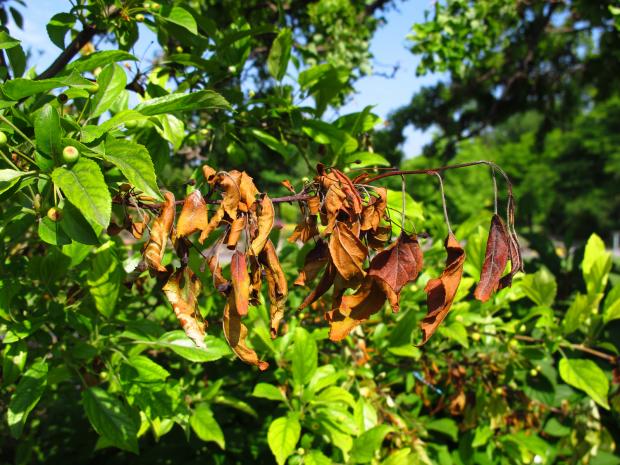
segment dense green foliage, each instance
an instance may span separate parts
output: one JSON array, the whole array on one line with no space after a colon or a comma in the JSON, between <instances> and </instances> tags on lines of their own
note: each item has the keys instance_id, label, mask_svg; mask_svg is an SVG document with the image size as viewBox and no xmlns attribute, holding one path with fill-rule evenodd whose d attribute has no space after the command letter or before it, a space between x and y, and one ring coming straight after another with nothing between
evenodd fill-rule
<instances>
[{"instance_id":1,"label":"dense green foliage","mask_svg":"<svg viewBox=\"0 0 620 465\"><path fill-rule=\"evenodd\" d=\"M620 277L600 236L618 226L618 101L614 94L618 37L607 2L518 2L493 0L436 2L435 18L414 28L414 52L423 54L422 67L449 72L456 89L460 79L486 86L462 91L468 102L444 87L422 116L443 130L437 144L479 133L479 124L503 124L455 147L452 160L493 159L513 177L517 197L519 233L528 240L526 272L484 304L470 297L481 272L493 202L492 180L482 165L446 173L446 193L455 236L465 245L467 260L452 310L434 337L421 348L419 323L426 313L424 285L443 270L445 226L436 177L406 178L405 228L424 232L424 268L418 280L403 289L399 314L386 307L339 344L328 341L321 304L296 312L309 288L292 288L280 337L271 340L265 295L246 320L251 345L271 363L264 373L235 359L221 332L223 299L214 289L199 246L189 250L188 261L204 285L197 307L208 325L205 350L186 337L162 291L163 282L139 266L144 243L123 230L129 217L138 222L142 212L122 199L159 200L166 189L181 199L196 189L209 193L200 166L247 170L260 190L274 197L291 194L280 183L287 178L298 190L320 162L353 174L357 168L389 167L397 152L397 132L373 135L379 120L369 109L327 121L326 108L340 105L369 66L368 43L386 1L321 0L316 2L200 1L77 1L73 10L54 15L47 28L51 41L66 53L46 71L29 68L27 44L20 44L4 26L0 32L0 132L0 228L0 334L2 359L0 461L4 463L128 463L427 464L620 463L614 452L620 441L618 379ZM475 119L495 104L485 101L527 59L534 64L529 72L551 69L538 89L521 88L510 108L488 122ZM280 202L276 212L279 226L271 234L289 284L293 282L309 248L286 242L299 216L295 206ZM529 29L554 13L569 21L573 9L597 28L598 46L583 49L584 32L536 37L538 55L528 58ZM160 55L150 64L130 54L141 23L156 33ZM568 64L556 57L569 49L586 70L557 89L548 87ZM2 1L0 15L3 23L18 28L27 9L19 2ZM389 209L397 219L401 213L400 180L387 179ZM570 240L585 239L570 251L556 245L545 228L550 224ZM436 166L437 155L403 161L403 168ZM518 51L520 59L499 61L499 40ZM545 103L531 108L526 102L540 95L559 104L554 114ZM109 39L109 49L93 50L94 37ZM445 124L445 118L467 115L471 107L476 116ZM561 127L547 121L566 112L567 123ZM177 266L179 261L169 249L162 263ZM609 79L592 78L592 66L609 74ZM495 69L500 75L480 77Z\"/></svg>"}]
</instances>

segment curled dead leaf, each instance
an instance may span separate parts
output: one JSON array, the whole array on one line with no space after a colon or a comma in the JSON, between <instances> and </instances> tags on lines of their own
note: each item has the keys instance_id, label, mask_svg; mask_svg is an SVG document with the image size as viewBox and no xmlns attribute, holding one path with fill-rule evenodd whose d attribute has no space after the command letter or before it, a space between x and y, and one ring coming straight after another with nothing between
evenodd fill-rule
<instances>
[{"instance_id":1,"label":"curled dead leaf","mask_svg":"<svg viewBox=\"0 0 620 465\"><path fill-rule=\"evenodd\" d=\"M207 226L201 233L198 241L202 244L208 237L220 224L224 218L225 214L224 208L220 204L220 206L215 213L211 218Z\"/></svg>"},{"instance_id":2,"label":"curled dead leaf","mask_svg":"<svg viewBox=\"0 0 620 465\"><path fill-rule=\"evenodd\" d=\"M490 297L498 288L500 279L506 267L510 248L510 240L504 224L499 216L496 213L492 218L480 279L474 293L474 297L483 302L487 301Z\"/></svg>"},{"instance_id":3,"label":"curled dead leaf","mask_svg":"<svg viewBox=\"0 0 620 465\"><path fill-rule=\"evenodd\" d=\"M246 345L246 341L248 333L247 327L241 322L241 318L235 306L235 300L233 296L229 296L223 314L223 331L226 339L232 350L240 359L246 363L257 366L262 371L266 370L269 366L267 362L259 360L257 353Z\"/></svg>"},{"instance_id":4,"label":"curled dead leaf","mask_svg":"<svg viewBox=\"0 0 620 465\"><path fill-rule=\"evenodd\" d=\"M150 237L145 249L144 256L145 261L149 268L163 272L167 271L161 263L165 253L166 244L174 221L175 213L175 200L174 195L170 192L165 192L165 201L162 207L160 215L155 220L151 228Z\"/></svg>"},{"instance_id":5,"label":"curled dead leaf","mask_svg":"<svg viewBox=\"0 0 620 465\"><path fill-rule=\"evenodd\" d=\"M383 188L378 188L374 191L378 196L371 196L367 205L363 207L362 211L361 230L366 231L371 230L376 231L384 217L387 206L387 189Z\"/></svg>"},{"instance_id":6,"label":"curled dead leaf","mask_svg":"<svg viewBox=\"0 0 620 465\"><path fill-rule=\"evenodd\" d=\"M258 256L265 246L266 243L272 230L275 218L275 212L273 204L270 198L264 193L258 206L257 223L258 227L257 236L251 241L250 250L254 256Z\"/></svg>"},{"instance_id":7,"label":"curled dead leaf","mask_svg":"<svg viewBox=\"0 0 620 465\"><path fill-rule=\"evenodd\" d=\"M288 293L288 287L285 275L282 269L273 243L269 240L265 245L259 256L260 263L264 266L265 276L268 286L268 295L270 303L270 330L272 339L276 337L280 323L284 316L285 306Z\"/></svg>"},{"instance_id":8,"label":"curled dead leaf","mask_svg":"<svg viewBox=\"0 0 620 465\"><path fill-rule=\"evenodd\" d=\"M197 320L197 298L200 293L202 286L200 280L190 269L185 267L174 272L163 287L163 291L172 306L176 316L186 334L198 347L205 348L204 338L205 332L205 324Z\"/></svg>"},{"instance_id":9,"label":"curled dead leaf","mask_svg":"<svg viewBox=\"0 0 620 465\"><path fill-rule=\"evenodd\" d=\"M234 250L236 247L240 237L243 232L246 225L246 218L245 214L241 214L240 216L233 221L228 232L226 241L228 249Z\"/></svg>"},{"instance_id":10,"label":"curled dead leaf","mask_svg":"<svg viewBox=\"0 0 620 465\"><path fill-rule=\"evenodd\" d=\"M247 315L249 303L250 285L250 277L247 268L246 255L238 251L237 251L232 255L231 262L231 277L235 303L235 307L241 316Z\"/></svg>"},{"instance_id":11,"label":"curled dead leaf","mask_svg":"<svg viewBox=\"0 0 620 465\"><path fill-rule=\"evenodd\" d=\"M329 261L329 249L326 243L322 240L318 240L313 249L312 249L305 255L303 267L294 283L296 286L303 286L314 280L319 273Z\"/></svg>"},{"instance_id":12,"label":"curled dead leaf","mask_svg":"<svg viewBox=\"0 0 620 465\"><path fill-rule=\"evenodd\" d=\"M364 276L363 265L368 253L366 246L361 241L345 223L341 222L337 222L330 237L329 245L329 249L332 260L338 271L342 275L345 280L351 280L357 278L361 278Z\"/></svg>"},{"instance_id":13,"label":"curled dead leaf","mask_svg":"<svg viewBox=\"0 0 620 465\"><path fill-rule=\"evenodd\" d=\"M151 218L149 214L145 212L143 216L143 220L139 222L131 222L131 232L135 239L141 239L144 233Z\"/></svg>"},{"instance_id":14,"label":"curled dead leaf","mask_svg":"<svg viewBox=\"0 0 620 465\"><path fill-rule=\"evenodd\" d=\"M293 243L299 240L304 243L308 242L311 239L319 235L317 224L317 217L314 215L312 215L307 218L303 220L297 225L295 229L291 235L288 239L289 242Z\"/></svg>"},{"instance_id":15,"label":"curled dead leaf","mask_svg":"<svg viewBox=\"0 0 620 465\"><path fill-rule=\"evenodd\" d=\"M176 232L178 237L186 237L197 231L204 231L209 223L207 206L199 190L195 190L186 197L180 214L177 223Z\"/></svg>"},{"instance_id":16,"label":"curled dead leaf","mask_svg":"<svg viewBox=\"0 0 620 465\"><path fill-rule=\"evenodd\" d=\"M329 260L322 276L317 285L306 297L302 303L299 307L299 310L302 310L317 300L329 290L333 283L338 273L335 266L331 260Z\"/></svg>"},{"instance_id":17,"label":"curled dead leaf","mask_svg":"<svg viewBox=\"0 0 620 465\"><path fill-rule=\"evenodd\" d=\"M213 185L216 181L216 177L217 171L208 165L204 165L202 166L202 170L205 180L211 185Z\"/></svg>"},{"instance_id":18,"label":"curled dead leaf","mask_svg":"<svg viewBox=\"0 0 620 465\"><path fill-rule=\"evenodd\" d=\"M427 303L428 311L421 323L421 327L423 335L421 345L425 344L448 314L457 291L461 280L465 258L465 252L454 235L450 233L445 242L445 246L447 253L446 265L440 277L429 280L425 288L427 295Z\"/></svg>"},{"instance_id":19,"label":"curled dead leaf","mask_svg":"<svg viewBox=\"0 0 620 465\"><path fill-rule=\"evenodd\" d=\"M387 296L394 311L397 312L399 308L400 293L403 287L408 283L416 279L423 266L423 254L417 238L415 234L409 235L402 233L397 240L389 247L377 254L372 260L369 267L368 275L375 279Z\"/></svg>"}]
</instances>

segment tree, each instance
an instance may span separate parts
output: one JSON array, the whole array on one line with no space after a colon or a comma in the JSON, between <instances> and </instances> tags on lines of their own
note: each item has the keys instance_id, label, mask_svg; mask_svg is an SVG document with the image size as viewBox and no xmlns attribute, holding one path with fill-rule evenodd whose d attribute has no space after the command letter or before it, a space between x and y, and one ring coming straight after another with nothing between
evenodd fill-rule
<instances>
[{"instance_id":1,"label":"tree","mask_svg":"<svg viewBox=\"0 0 620 465\"><path fill-rule=\"evenodd\" d=\"M604 460L612 457L617 433L617 389L608 383L616 362L619 285L611 286L611 257L595 233L587 243L576 282L558 300L556 278L545 267L525 276L515 226L513 184L500 166L486 161L399 171L373 148L372 131L379 119L368 109L329 121L322 118L328 105L338 106L364 68L367 52L363 43L377 26L375 15L387 2L324 1L293 4L198 2L77 2L70 12L55 14L48 25L49 38L63 49L49 69L25 71L25 47L2 29L3 82L0 103L0 258L0 328L3 365L0 397L6 416L0 427L3 462L30 463L168 463L172 461L218 463L504 463ZM487 198L470 216L450 225L451 204L443 200L441 211L417 202L417 186L410 179L433 179L433 195L445 198L443 179L473 170L489 171ZM143 63L130 53L141 23L153 29L163 50L152 64ZM2 14L19 24L20 11L2 1ZM252 94L241 91L247 77L261 82ZM349 40L356 53L342 53L340 40ZM111 41L111 49L97 49L98 36ZM336 31L354 29L360 34L338 36Z\"/></svg>"}]
</instances>

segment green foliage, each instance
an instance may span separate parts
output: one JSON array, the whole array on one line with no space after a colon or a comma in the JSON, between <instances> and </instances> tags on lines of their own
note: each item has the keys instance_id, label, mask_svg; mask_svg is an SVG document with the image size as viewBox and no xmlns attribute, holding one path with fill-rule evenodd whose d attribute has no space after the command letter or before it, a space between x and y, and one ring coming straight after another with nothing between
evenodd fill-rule
<instances>
[{"instance_id":1,"label":"green foliage","mask_svg":"<svg viewBox=\"0 0 620 465\"><path fill-rule=\"evenodd\" d=\"M109 35L114 49L88 51L58 69L26 71L26 48L3 26L0 32L1 72L0 129L8 139L0 148L0 323L2 370L0 401L6 407L0 431L2 463L162 463L415 464L613 463L620 405L612 371L619 348L620 290L617 266L594 230L608 231L616 199L592 209L597 193L580 192L580 203L562 206L555 189L563 175L530 153L539 117L464 145L457 159L488 158L499 161L516 180L518 211L538 225L550 214L595 215L597 223L582 222L574 237L589 237L584 250L560 258L554 247L528 249L527 274L483 304L470 298L481 272L493 196L488 173L480 167L446 176L446 192L453 228L468 254L463 278L451 311L435 336L421 348L419 323L426 313L424 285L443 270L445 254L441 240L423 239L425 266L418 280L403 287L399 314L385 307L338 345L329 341L321 316L328 309L322 301L301 312L295 311L309 289L291 288L280 337L271 339L266 295L248 312L248 344L265 356L271 367L262 373L236 360L221 330L223 300L212 286L212 276L200 266L213 243L187 248L182 255L205 287L196 304L200 319L209 324L202 349L185 335L161 290L164 280L140 266L144 242L129 234L134 224L156 214L164 189L181 200L194 189L209 193L199 168L206 162L219 169L245 168L261 191L273 197L290 194L280 183L287 178L299 192L318 162L339 167L353 177L353 169L392 165L394 158L373 142L378 118L370 108L329 121L324 115L348 96L356 79L368 71L368 41L377 24L376 12L386 3L326 0L265 6L263 2L123 2L77 1L69 11L53 14L47 28L51 42L62 49L83 30ZM416 28L416 34L426 36L429 56L421 65L465 76L503 35L502 20L516 21L512 2L460 2L436 3L436 23ZM617 180L616 136L611 132L618 102L599 104L566 134L550 132L544 156L580 176L575 155L587 148L589 167L604 159L601 193ZM404 200L399 179L386 181L388 209L396 236L403 226L438 239L446 235L435 177L406 184ZM277 204L277 229L271 233L288 283L292 283L309 249L286 242L298 218L290 204ZM137 17L156 34L159 59L146 66L129 53L142 30ZM18 21L22 2L0 2L0 19ZM69 145L81 153L76 163L65 163L60 154ZM177 267L182 260L168 250L161 263ZM455 4L472 15L446 15ZM434 166L422 157L405 165Z\"/></svg>"}]
</instances>

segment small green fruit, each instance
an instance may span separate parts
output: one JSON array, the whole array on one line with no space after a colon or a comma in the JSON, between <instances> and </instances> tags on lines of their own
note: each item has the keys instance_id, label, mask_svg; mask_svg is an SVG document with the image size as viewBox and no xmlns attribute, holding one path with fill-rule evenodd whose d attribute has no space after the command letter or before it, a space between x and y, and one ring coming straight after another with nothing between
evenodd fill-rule
<instances>
[{"instance_id":1,"label":"small green fruit","mask_svg":"<svg viewBox=\"0 0 620 465\"><path fill-rule=\"evenodd\" d=\"M57 222L61 219L62 213L60 209L56 207L52 207L47 211L47 216L51 221L56 222Z\"/></svg>"},{"instance_id":2,"label":"small green fruit","mask_svg":"<svg viewBox=\"0 0 620 465\"><path fill-rule=\"evenodd\" d=\"M535 368L534 368L530 370L530 374L532 377L536 377L538 374L538 370Z\"/></svg>"},{"instance_id":3,"label":"small green fruit","mask_svg":"<svg viewBox=\"0 0 620 465\"><path fill-rule=\"evenodd\" d=\"M94 83L86 88L86 89L89 94L95 94L99 89L99 84L95 82L92 82Z\"/></svg>"},{"instance_id":4,"label":"small green fruit","mask_svg":"<svg viewBox=\"0 0 620 465\"><path fill-rule=\"evenodd\" d=\"M145 20L145 16L142 14L136 14L135 19L138 22L143 22Z\"/></svg>"},{"instance_id":5,"label":"small green fruit","mask_svg":"<svg viewBox=\"0 0 620 465\"><path fill-rule=\"evenodd\" d=\"M80 155L80 154L77 148L73 146L66 146L63 150L62 154L62 158L64 162L70 164L75 163L78 159Z\"/></svg>"},{"instance_id":6,"label":"small green fruit","mask_svg":"<svg viewBox=\"0 0 620 465\"><path fill-rule=\"evenodd\" d=\"M5 133L1 131L0 132L0 147L3 147L7 145L8 139Z\"/></svg>"},{"instance_id":7,"label":"small green fruit","mask_svg":"<svg viewBox=\"0 0 620 465\"><path fill-rule=\"evenodd\" d=\"M182 46L177 46L175 50L176 50L177 53L183 53L184 50Z\"/></svg>"}]
</instances>

